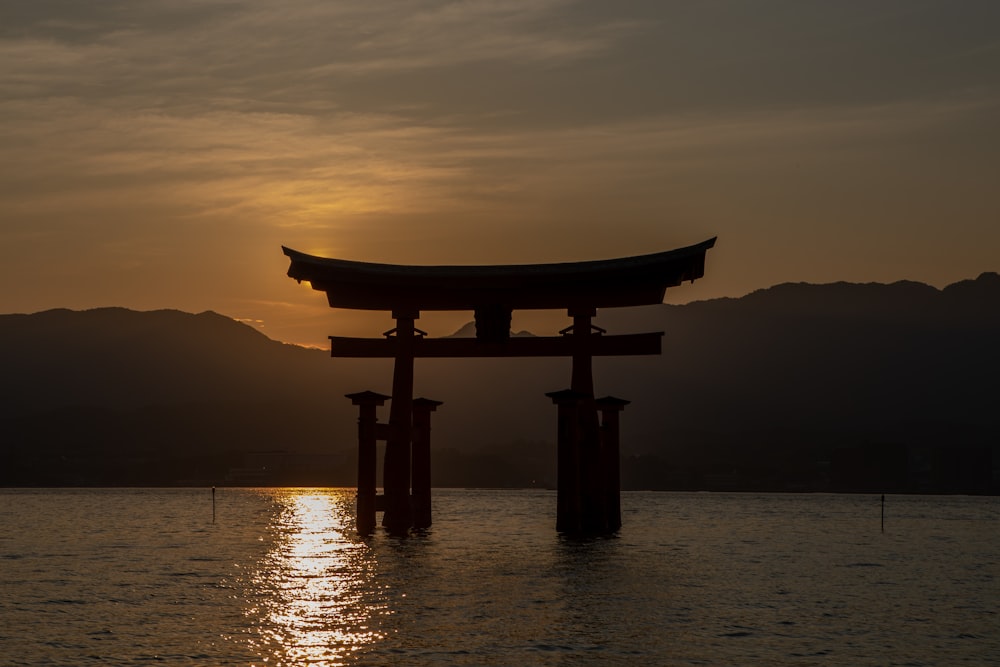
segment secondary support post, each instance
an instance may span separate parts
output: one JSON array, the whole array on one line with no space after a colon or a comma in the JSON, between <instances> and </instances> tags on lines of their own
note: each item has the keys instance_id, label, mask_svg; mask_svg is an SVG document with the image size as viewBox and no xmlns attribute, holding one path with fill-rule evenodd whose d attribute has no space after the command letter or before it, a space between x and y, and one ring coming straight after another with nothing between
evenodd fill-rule
<instances>
[{"instance_id":1,"label":"secondary support post","mask_svg":"<svg viewBox=\"0 0 1000 667\"><path fill-rule=\"evenodd\" d=\"M384 476L385 506L382 523L391 535L405 535L412 525L412 511L410 499L410 486L414 360L414 340L418 333L413 323L419 316L418 311L393 311L392 315L396 322L396 328L386 334L395 336L396 342L388 438L386 447Z\"/></svg>"},{"instance_id":2,"label":"secondary support post","mask_svg":"<svg viewBox=\"0 0 1000 667\"><path fill-rule=\"evenodd\" d=\"M412 486L413 527L417 529L426 529L432 525L431 497L431 466L430 445L431 415L442 402L424 398L418 398L413 401Z\"/></svg>"},{"instance_id":3,"label":"secondary support post","mask_svg":"<svg viewBox=\"0 0 1000 667\"><path fill-rule=\"evenodd\" d=\"M558 532L579 533L583 531L583 511L581 494L579 413L581 404L586 397L572 390L562 390L546 394L557 407L557 509L556 528Z\"/></svg>"},{"instance_id":4,"label":"secondary support post","mask_svg":"<svg viewBox=\"0 0 1000 667\"><path fill-rule=\"evenodd\" d=\"M376 408L381 406L390 397L370 391L345 395L351 400L352 404L361 407L358 423L358 441L359 445L358 460L357 493L356 525L358 534L366 536L373 534L376 523L376 496L377 446L378 432Z\"/></svg>"},{"instance_id":5,"label":"secondary support post","mask_svg":"<svg viewBox=\"0 0 1000 667\"><path fill-rule=\"evenodd\" d=\"M607 530L611 532L617 531L622 526L620 494L621 485L620 478L620 424L619 417L620 413L631 401L609 396L596 400L596 405L601 414L602 471L603 469L606 504Z\"/></svg>"}]
</instances>

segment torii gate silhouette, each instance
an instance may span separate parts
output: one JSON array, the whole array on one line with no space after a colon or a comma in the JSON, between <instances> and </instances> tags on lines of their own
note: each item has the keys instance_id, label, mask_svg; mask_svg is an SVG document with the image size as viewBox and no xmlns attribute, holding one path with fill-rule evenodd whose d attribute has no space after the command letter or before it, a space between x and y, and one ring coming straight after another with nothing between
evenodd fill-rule
<instances>
[{"instance_id":1,"label":"torii gate silhouette","mask_svg":"<svg viewBox=\"0 0 1000 667\"><path fill-rule=\"evenodd\" d=\"M318 257L282 247L290 262L288 276L326 294L330 307L389 311L397 325L382 338L353 338L330 336L332 357L394 358L392 397L368 391L347 395L360 409L357 529L361 535L374 532L377 510L384 510L383 525L391 534L406 534L412 528L430 527L430 414L441 402L413 398L414 358L453 357L572 357L571 388L547 394L558 407L557 531L573 534L608 534L621 527L618 437L618 413L629 401L612 397L594 399L592 356L660 354L663 332L611 336L591 323L599 308L662 304L666 288L703 277L706 251L717 241L713 238L698 244L660 253L618 259L552 264L479 266L411 266L369 263ZM514 309L565 309L574 322L555 337L512 338L509 330ZM421 311L474 311L476 338L429 338L414 325ZM376 440L385 440L384 497L375 497ZM391 398L389 424L377 424L375 408Z\"/></svg>"}]
</instances>

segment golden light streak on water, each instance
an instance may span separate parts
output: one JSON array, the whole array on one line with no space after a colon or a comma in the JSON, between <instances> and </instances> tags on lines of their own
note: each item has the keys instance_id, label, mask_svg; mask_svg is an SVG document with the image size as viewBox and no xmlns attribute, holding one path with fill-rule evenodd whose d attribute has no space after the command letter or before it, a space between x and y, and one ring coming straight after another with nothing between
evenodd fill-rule
<instances>
[{"instance_id":1,"label":"golden light streak on water","mask_svg":"<svg viewBox=\"0 0 1000 667\"><path fill-rule=\"evenodd\" d=\"M372 601L372 591L378 589L374 579L374 565L369 546L353 536L352 493L345 491L315 490L288 490L277 497L282 509L275 528L282 537L255 578L255 584L272 592L264 601L264 608L254 611L265 619L266 635L263 642L270 652L264 665L312 665L318 667L336 667L348 664L352 655L382 638L374 618L378 613L386 613L384 606Z\"/></svg>"},{"instance_id":2,"label":"golden light streak on water","mask_svg":"<svg viewBox=\"0 0 1000 667\"><path fill-rule=\"evenodd\" d=\"M380 531L365 541L352 535L353 490L219 489L217 521L213 522L207 489L0 489L0 665L180 665L199 667L390 665L462 667L753 664L786 667L809 665L1000 665L997 623L1000 594L1000 498L959 496L894 496L887 498L886 529L881 533L879 496L859 494L729 494L626 492L623 496L626 526L615 539L571 540L553 534L554 492L435 489L435 529L402 541Z\"/></svg>"}]
</instances>

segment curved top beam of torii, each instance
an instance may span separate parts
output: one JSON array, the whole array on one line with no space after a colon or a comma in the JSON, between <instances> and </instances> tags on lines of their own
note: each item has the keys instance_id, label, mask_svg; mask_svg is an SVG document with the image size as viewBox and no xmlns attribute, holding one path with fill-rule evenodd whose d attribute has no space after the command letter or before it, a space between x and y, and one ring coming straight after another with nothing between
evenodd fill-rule
<instances>
[{"instance_id":1,"label":"curved top beam of torii","mask_svg":"<svg viewBox=\"0 0 1000 667\"><path fill-rule=\"evenodd\" d=\"M423 266L380 264L316 257L283 246L284 254L292 260L287 274L298 281L308 281L315 290L326 292L330 307L354 309L398 311L467 310L500 307L507 309L561 309L636 306L662 303L665 289L703 276L706 251L714 246L716 238L695 245L658 253L617 259L565 263L479 266Z\"/></svg>"}]
</instances>

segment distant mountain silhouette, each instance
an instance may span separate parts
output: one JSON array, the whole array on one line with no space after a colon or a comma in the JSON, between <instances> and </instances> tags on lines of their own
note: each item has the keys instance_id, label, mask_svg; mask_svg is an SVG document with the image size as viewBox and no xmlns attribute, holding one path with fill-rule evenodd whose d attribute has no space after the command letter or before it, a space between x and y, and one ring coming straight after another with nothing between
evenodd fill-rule
<instances>
[{"instance_id":1,"label":"distant mountain silhouette","mask_svg":"<svg viewBox=\"0 0 1000 667\"><path fill-rule=\"evenodd\" d=\"M454 333L446 337L455 338L470 338L476 336L476 323L472 321L462 326ZM535 335L532 332L523 330L521 331L511 331L511 337L531 337Z\"/></svg>"},{"instance_id":2,"label":"distant mountain silhouette","mask_svg":"<svg viewBox=\"0 0 1000 667\"><path fill-rule=\"evenodd\" d=\"M4 437L0 483L169 483L198 477L217 478L231 467L242 465L244 452L287 448L320 453L332 439L345 441L353 431L352 407L336 395L335 369L324 352L276 342L245 325L210 311L196 315L175 311L135 312L117 307L77 312L57 309L31 315L0 315L0 343L4 372L0 380L0 416Z\"/></svg>"},{"instance_id":3,"label":"distant mountain silhouette","mask_svg":"<svg viewBox=\"0 0 1000 667\"><path fill-rule=\"evenodd\" d=\"M1000 275L990 273L940 289L917 283L780 285L739 298L601 312L596 322L613 334L665 330L663 356L595 360L596 391L632 400L622 417L624 486L638 488L688 488L995 491L1000 424ZM110 308L78 312L63 310L0 317L0 429L0 484L123 484L232 483L353 484L356 413L342 394L368 389L389 393L392 362L379 360L331 360L327 352L278 343L250 327L216 313L142 312ZM554 485L554 408L543 393L569 385L568 359L493 360L417 360L416 394L445 401L434 419L435 482L450 485ZM488 443L475 439L483 430L492 434Z\"/></svg>"},{"instance_id":4,"label":"distant mountain silhouette","mask_svg":"<svg viewBox=\"0 0 1000 667\"><path fill-rule=\"evenodd\" d=\"M959 478L974 476L976 490L988 486L995 456L1000 434L1000 347L1000 276L992 273L939 290L919 283L871 284L781 285L737 299L723 299L635 312L609 312L602 325L613 331L657 327L666 331L663 356L651 362L631 359L603 362L596 373L608 385L640 389L626 417L627 440L690 470L714 470L746 480L757 479L768 487L775 477L790 478L794 470L809 468L807 476L828 475L839 488L875 488L875 469L886 465L877 452L897 448L894 465L928 488L971 485ZM953 468L945 480L934 461L947 459ZM657 413L656 420L641 420L639 411ZM867 471L855 474L850 459Z\"/></svg>"}]
</instances>

